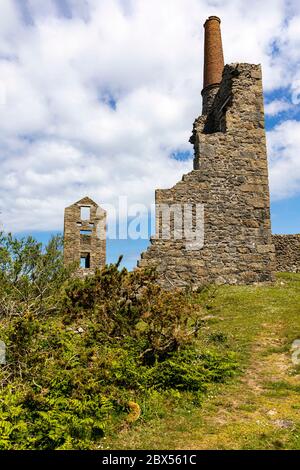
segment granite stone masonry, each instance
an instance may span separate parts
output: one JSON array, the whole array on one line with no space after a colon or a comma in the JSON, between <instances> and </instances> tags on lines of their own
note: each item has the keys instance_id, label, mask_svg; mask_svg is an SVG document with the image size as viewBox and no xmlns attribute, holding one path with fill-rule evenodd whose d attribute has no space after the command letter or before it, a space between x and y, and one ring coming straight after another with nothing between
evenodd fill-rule
<instances>
[{"instance_id":1,"label":"granite stone masonry","mask_svg":"<svg viewBox=\"0 0 300 470\"><path fill-rule=\"evenodd\" d=\"M221 82L209 111L196 119L190 141L194 147L194 169L171 189L156 190L156 234L151 239L151 245L138 262L139 267L156 267L160 283L167 288L192 286L196 287L205 283L250 283L270 281L274 280L275 264L275 250L271 233L269 192L261 69L259 65L239 63L224 66ZM183 234L181 238L172 236L167 239L162 236L163 231L160 207L167 205L171 208L180 206L183 213L185 205L204 208L204 245L197 250L190 248ZM172 229L172 215L169 224Z\"/></svg>"},{"instance_id":2,"label":"granite stone masonry","mask_svg":"<svg viewBox=\"0 0 300 470\"><path fill-rule=\"evenodd\" d=\"M85 276L94 273L96 269L104 266L106 262L106 212L88 197L86 197L65 209L64 226L64 262L66 266L73 263L78 266L76 273L79 277Z\"/></svg>"},{"instance_id":3,"label":"granite stone masonry","mask_svg":"<svg viewBox=\"0 0 300 470\"><path fill-rule=\"evenodd\" d=\"M300 234L293 234L291 235L273 235L272 237L275 248L276 254L276 270L280 272L300 272Z\"/></svg>"}]
</instances>

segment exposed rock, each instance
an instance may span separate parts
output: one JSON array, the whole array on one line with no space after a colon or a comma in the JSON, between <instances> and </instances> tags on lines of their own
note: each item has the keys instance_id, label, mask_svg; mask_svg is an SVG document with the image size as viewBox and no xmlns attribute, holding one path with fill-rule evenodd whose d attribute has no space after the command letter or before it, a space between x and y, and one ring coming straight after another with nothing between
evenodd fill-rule
<instances>
[{"instance_id":1,"label":"exposed rock","mask_svg":"<svg viewBox=\"0 0 300 470\"><path fill-rule=\"evenodd\" d=\"M6 344L2 341L0 341L0 365L5 365L6 363Z\"/></svg>"},{"instance_id":2,"label":"exposed rock","mask_svg":"<svg viewBox=\"0 0 300 470\"><path fill-rule=\"evenodd\" d=\"M298 340L294 340L291 347L292 350L300 349L300 339L296 339Z\"/></svg>"},{"instance_id":3,"label":"exposed rock","mask_svg":"<svg viewBox=\"0 0 300 470\"><path fill-rule=\"evenodd\" d=\"M285 429L293 429L295 426L294 422L290 420L283 419L279 419L274 421L274 424L280 428Z\"/></svg>"}]
</instances>

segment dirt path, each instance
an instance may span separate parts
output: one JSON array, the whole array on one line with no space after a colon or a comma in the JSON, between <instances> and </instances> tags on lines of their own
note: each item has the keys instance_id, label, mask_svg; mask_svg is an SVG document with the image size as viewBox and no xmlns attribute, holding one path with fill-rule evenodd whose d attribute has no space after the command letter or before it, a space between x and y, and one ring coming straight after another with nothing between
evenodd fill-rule
<instances>
[{"instance_id":1,"label":"dirt path","mask_svg":"<svg viewBox=\"0 0 300 470\"><path fill-rule=\"evenodd\" d=\"M152 420L143 419L127 432L116 436L107 443L109 448L128 449L238 449L300 449L300 368L296 369L292 361L291 345L296 339L300 340L300 274L281 274L275 286L241 286L220 288L214 300L213 309L214 319L208 321L204 334L204 338L209 338L212 334L221 332L227 338L225 346L238 355L240 363L244 368L240 376L234 378L232 382L216 386L204 397L201 407L193 406L193 397L186 394L186 403L173 403L163 399L151 402Z\"/></svg>"},{"instance_id":2,"label":"dirt path","mask_svg":"<svg viewBox=\"0 0 300 470\"><path fill-rule=\"evenodd\" d=\"M191 434L192 439L189 446L182 442L178 447L194 449L220 449L267 448L282 448L290 441L297 438L296 431L300 421L300 375L293 375L293 366L290 352L281 352L284 341L282 335L282 324L263 324L261 331L252 347L250 364L237 385L226 386L216 399L212 398L205 403L202 412L202 422L201 429L195 440Z\"/></svg>"}]
</instances>

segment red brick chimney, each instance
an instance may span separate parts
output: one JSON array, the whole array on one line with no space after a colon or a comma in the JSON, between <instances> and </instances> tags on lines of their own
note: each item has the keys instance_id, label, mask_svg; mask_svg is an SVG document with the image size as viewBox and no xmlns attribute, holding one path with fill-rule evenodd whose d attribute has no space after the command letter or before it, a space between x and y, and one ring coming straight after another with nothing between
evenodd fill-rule
<instances>
[{"instance_id":1,"label":"red brick chimney","mask_svg":"<svg viewBox=\"0 0 300 470\"><path fill-rule=\"evenodd\" d=\"M205 30L204 53L204 78L202 94L203 98L203 114L207 114L218 90L219 85L222 79L222 74L224 66L224 61L220 26L221 20L215 16L210 16L206 21L204 25Z\"/></svg>"}]
</instances>

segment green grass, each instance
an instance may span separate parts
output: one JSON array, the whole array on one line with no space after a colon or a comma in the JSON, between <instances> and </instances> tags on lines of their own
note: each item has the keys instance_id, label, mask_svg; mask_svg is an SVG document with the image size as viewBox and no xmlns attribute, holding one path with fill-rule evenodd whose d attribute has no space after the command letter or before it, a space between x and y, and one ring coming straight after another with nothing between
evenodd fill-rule
<instances>
[{"instance_id":1,"label":"green grass","mask_svg":"<svg viewBox=\"0 0 300 470\"><path fill-rule=\"evenodd\" d=\"M58 292L54 291L38 310L27 307L23 314L14 315L0 314L0 338L5 341L7 352L7 364L0 368L0 449L10 450L29 449L100 449L110 435L123 435L136 421L151 423L163 419L171 412L180 416L176 429L182 433L185 427L182 415L186 418L200 405L213 384L225 383L239 372L239 365L235 353L229 349L226 335L222 333L209 334L206 330L207 309L202 305L212 300L212 287L197 294L186 292L168 292L159 287L152 272L118 270L118 265L111 265L84 280L70 279ZM1 298L13 300L14 313L23 307L22 298L26 299L28 284L21 282L17 293L8 281Z\"/></svg>"},{"instance_id":2,"label":"green grass","mask_svg":"<svg viewBox=\"0 0 300 470\"><path fill-rule=\"evenodd\" d=\"M178 393L173 396L156 393L141 406L142 412L140 420L130 427L120 430L117 425L112 426L101 448L123 449L300 449L300 381L299 368L294 367L291 360L290 348L293 341L300 338L300 274L283 273L278 275L275 285L241 286L223 286L218 288L208 310L208 315L215 316L205 322L199 341L202 345L210 347L214 344L237 353L242 370L240 375L228 383L211 387L205 398L201 397L198 402L187 392Z\"/></svg>"}]
</instances>

